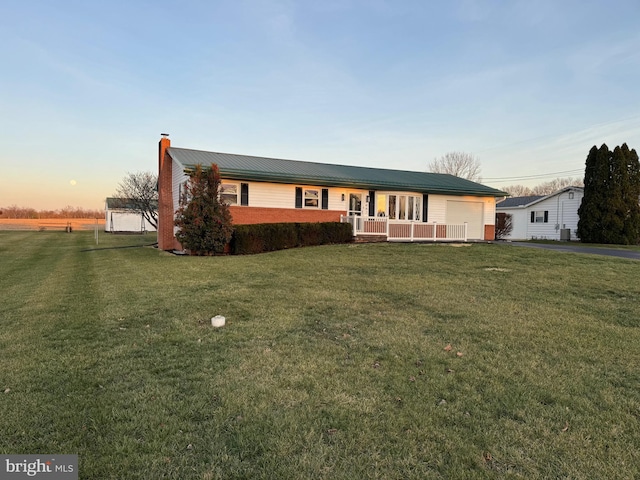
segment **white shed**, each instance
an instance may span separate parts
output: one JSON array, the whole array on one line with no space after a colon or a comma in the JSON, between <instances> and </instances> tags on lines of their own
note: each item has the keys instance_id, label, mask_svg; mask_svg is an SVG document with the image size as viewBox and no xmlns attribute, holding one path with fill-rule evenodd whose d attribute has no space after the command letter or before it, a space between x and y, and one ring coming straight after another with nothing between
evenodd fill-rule
<instances>
[{"instance_id":1,"label":"white shed","mask_svg":"<svg viewBox=\"0 0 640 480\"><path fill-rule=\"evenodd\" d=\"M131 203L125 200L116 198L107 198L105 204L105 231L111 233L137 233L152 232L156 231L156 227L150 224L144 217L142 213L134 208Z\"/></svg>"},{"instance_id":2,"label":"white shed","mask_svg":"<svg viewBox=\"0 0 640 480\"><path fill-rule=\"evenodd\" d=\"M508 198L496 204L496 214L505 213L511 215L513 228L511 234L504 238L510 240L530 240L534 239L561 240L577 240L578 212L584 193L583 187L570 186L546 196L532 196Z\"/></svg>"}]
</instances>

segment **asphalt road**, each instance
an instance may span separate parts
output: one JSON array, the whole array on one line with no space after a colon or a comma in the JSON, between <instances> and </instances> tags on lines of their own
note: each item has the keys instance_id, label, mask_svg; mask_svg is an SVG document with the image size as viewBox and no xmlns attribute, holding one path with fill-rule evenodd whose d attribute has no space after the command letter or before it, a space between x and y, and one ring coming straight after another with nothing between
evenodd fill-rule
<instances>
[{"instance_id":1,"label":"asphalt road","mask_svg":"<svg viewBox=\"0 0 640 480\"><path fill-rule=\"evenodd\" d=\"M508 244L519 247L524 247L546 249L572 253L589 254L604 255L636 260L640 260L640 252L634 251L611 248L582 246L577 244L572 244L560 242L557 244L546 244L523 242L505 242Z\"/></svg>"}]
</instances>

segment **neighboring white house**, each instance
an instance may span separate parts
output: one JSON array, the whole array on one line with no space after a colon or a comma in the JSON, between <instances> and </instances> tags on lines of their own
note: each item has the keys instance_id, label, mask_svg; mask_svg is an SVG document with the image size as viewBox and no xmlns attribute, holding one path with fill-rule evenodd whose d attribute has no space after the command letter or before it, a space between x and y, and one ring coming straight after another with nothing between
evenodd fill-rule
<instances>
[{"instance_id":1,"label":"neighboring white house","mask_svg":"<svg viewBox=\"0 0 640 480\"><path fill-rule=\"evenodd\" d=\"M130 203L125 200L114 198L107 198L105 204L105 231L112 233L135 233L153 232L157 229L145 219L141 212L135 209Z\"/></svg>"},{"instance_id":2,"label":"neighboring white house","mask_svg":"<svg viewBox=\"0 0 640 480\"><path fill-rule=\"evenodd\" d=\"M511 215L513 228L511 234L504 239L511 240L526 240L537 239L560 240L577 240L578 212L584 193L583 187L566 187L547 196L532 196L508 198L496 204L496 214L502 213Z\"/></svg>"}]
</instances>

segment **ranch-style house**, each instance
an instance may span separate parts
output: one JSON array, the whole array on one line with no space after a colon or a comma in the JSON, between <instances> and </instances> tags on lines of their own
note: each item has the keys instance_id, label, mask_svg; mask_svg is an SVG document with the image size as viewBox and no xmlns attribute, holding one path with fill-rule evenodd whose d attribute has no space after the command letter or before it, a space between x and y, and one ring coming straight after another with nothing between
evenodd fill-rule
<instances>
[{"instance_id":1,"label":"ranch-style house","mask_svg":"<svg viewBox=\"0 0 640 480\"><path fill-rule=\"evenodd\" d=\"M221 177L220 196L229 206L234 224L278 223L283 222L349 222L353 226L354 236L374 236L391 241L441 241L494 240L496 198L506 196L505 192L452 175L297 161L213 152L171 147L170 139L163 135L159 143L159 168L158 185L159 199L158 244L162 250L182 250L175 236L174 220L184 186L198 163L205 168L215 163L218 167Z\"/></svg>"}]
</instances>

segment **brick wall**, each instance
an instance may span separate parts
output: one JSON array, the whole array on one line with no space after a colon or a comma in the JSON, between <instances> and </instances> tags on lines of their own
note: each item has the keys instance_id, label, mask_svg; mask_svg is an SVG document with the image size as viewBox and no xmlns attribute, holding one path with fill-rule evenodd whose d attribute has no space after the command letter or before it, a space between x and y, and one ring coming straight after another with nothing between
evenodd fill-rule
<instances>
[{"instance_id":1,"label":"brick wall","mask_svg":"<svg viewBox=\"0 0 640 480\"><path fill-rule=\"evenodd\" d=\"M174 237L173 230L174 215L173 208L172 181L172 158L165 152L170 146L170 140L164 136L159 143L158 197L158 248L162 250L173 250L176 246L176 241Z\"/></svg>"},{"instance_id":2,"label":"brick wall","mask_svg":"<svg viewBox=\"0 0 640 480\"><path fill-rule=\"evenodd\" d=\"M490 241L495 239L495 225L485 225L484 228L484 240Z\"/></svg>"},{"instance_id":3,"label":"brick wall","mask_svg":"<svg viewBox=\"0 0 640 480\"><path fill-rule=\"evenodd\" d=\"M238 206L230 206L230 211L233 219L233 223L238 225L243 224L273 223L304 222L340 222L340 215L346 215L346 211L315 210L301 209L265 208L260 207Z\"/></svg>"}]
</instances>

